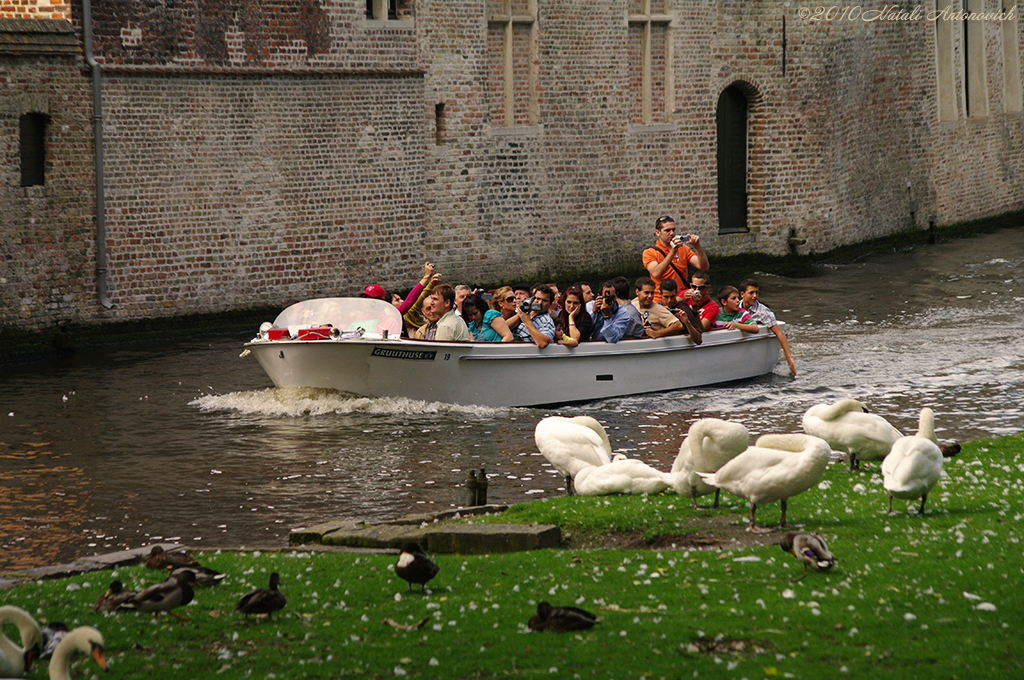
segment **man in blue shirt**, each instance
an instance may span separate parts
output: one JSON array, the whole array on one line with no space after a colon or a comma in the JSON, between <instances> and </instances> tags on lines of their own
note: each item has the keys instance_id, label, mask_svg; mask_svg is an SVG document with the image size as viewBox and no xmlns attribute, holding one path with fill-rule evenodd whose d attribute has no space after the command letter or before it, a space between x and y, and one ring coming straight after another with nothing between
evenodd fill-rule
<instances>
[{"instance_id":1,"label":"man in blue shirt","mask_svg":"<svg viewBox=\"0 0 1024 680\"><path fill-rule=\"evenodd\" d=\"M605 281L601 287L601 295L595 298L593 318L594 323L591 340L616 343L621 339L644 337L643 320L636 308L629 302L629 282L622 276L610 281Z\"/></svg>"}]
</instances>

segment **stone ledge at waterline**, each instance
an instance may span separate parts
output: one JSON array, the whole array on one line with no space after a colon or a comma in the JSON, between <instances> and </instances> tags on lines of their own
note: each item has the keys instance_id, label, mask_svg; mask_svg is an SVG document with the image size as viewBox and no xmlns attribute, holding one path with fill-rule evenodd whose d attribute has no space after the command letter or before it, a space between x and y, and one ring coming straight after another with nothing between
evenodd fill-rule
<instances>
[{"instance_id":1,"label":"stone ledge at waterline","mask_svg":"<svg viewBox=\"0 0 1024 680\"><path fill-rule=\"evenodd\" d=\"M469 515L502 512L506 506L489 505L461 509L434 515L415 515L385 522L334 521L292 531L288 537L291 546L312 544L379 549L399 548L406 542L415 542L431 553L481 554L524 551L559 547L561 543L561 530L555 525L492 524L447 524L440 521Z\"/></svg>"}]
</instances>

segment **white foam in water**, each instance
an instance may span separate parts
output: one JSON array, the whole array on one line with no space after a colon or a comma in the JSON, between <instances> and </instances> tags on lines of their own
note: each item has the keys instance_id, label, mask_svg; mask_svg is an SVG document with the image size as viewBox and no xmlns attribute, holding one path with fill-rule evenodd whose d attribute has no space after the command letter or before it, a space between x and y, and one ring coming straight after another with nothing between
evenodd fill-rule
<instances>
[{"instance_id":1,"label":"white foam in water","mask_svg":"<svg viewBox=\"0 0 1024 680\"><path fill-rule=\"evenodd\" d=\"M479 406L465 406L440 402L428 402L399 397L370 398L347 395L334 390L318 388L269 388L265 390L227 393L223 395L206 395L194 399L188 404L204 411L231 411L248 415L296 417L356 413L391 415L416 415L450 413L460 413L477 416L507 414L510 409Z\"/></svg>"}]
</instances>

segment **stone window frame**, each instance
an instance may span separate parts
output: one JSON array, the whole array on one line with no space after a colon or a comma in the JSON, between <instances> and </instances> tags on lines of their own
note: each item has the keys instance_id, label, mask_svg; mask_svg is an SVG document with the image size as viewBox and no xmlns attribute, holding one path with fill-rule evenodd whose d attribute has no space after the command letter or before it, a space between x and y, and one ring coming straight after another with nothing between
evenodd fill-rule
<instances>
[{"instance_id":1,"label":"stone window frame","mask_svg":"<svg viewBox=\"0 0 1024 680\"><path fill-rule=\"evenodd\" d=\"M958 116L957 97L955 82L955 54L953 28L952 22L938 13L933 22L935 33L936 75L936 102L937 116L940 123L957 121ZM940 5L947 0L935 0L936 12L942 11Z\"/></svg>"},{"instance_id":2,"label":"stone window frame","mask_svg":"<svg viewBox=\"0 0 1024 680\"><path fill-rule=\"evenodd\" d=\"M962 21L962 35L963 47L961 51L963 88L962 95L965 117L969 119L980 119L987 118L989 114L985 35L985 21L966 20ZM963 0L963 8L965 12L976 13L985 13L985 0Z\"/></svg>"},{"instance_id":3,"label":"stone window frame","mask_svg":"<svg viewBox=\"0 0 1024 680\"><path fill-rule=\"evenodd\" d=\"M640 132L644 131L659 132L675 128L670 125L674 109L672 103L674 99L674 54L672 36L674 25L674 16L670 10L671 0L640 0L640 11L628 13L626 23L628 29L639 24L642 28L641 47L641 120L639 124L630 121L632 131ZM655 25L663 25L665 29L664 82L664 120L655 122L653 107L653 72L651 46L651 34ZM652 5L661 1L662 12L653 12Z\"/></svg>"},{"instance_id":4,"label":"stone window frame","mask_svg":"<svg viewBox=\"0 0 1024 680\"><path fill-rule=\"evenodd\" d=\"M502 10L498 13L489 13L486 19L488 31L493 27L500 27L502 31L502 39L503 125L491 125L492 132L506 131L512 135L517 128L524 128L531 134L539 131L539 35L538 4L537 0L527 0L527 14L513 14L513 0L500 0ZM514 68L514 30L516 26L529 26L529 68L527 77L526 126L516 123L515 115L516 103Z\"/></svg>"},{"instance_id":5,"label":"stone window frame","mask_svg":"<svg viewBox=\"0 0 1024 680\"><path fill-rule=\"evenodd\" d=\"M414 18L414 2L409 0L377 0L367 0L365 18L367 22L380 23L411 22Z\"/></svg>"},{"instance_id":6,"label":"stone window frame","mask_svg":"<svg viewBox=\"0 0 1024 680\"><path fill-rule=\"evenodd\" d=\"M1015 14L1011 19L1004 19L1001 23L1001 34L1003 58L1003 94L1004 112L1011 114L1021 114L1024 110L1024 102L1022 100L1021 65L1019 43L1019 27L1018 18ZM1019 3L1015 0L1001 0L1001 9L1003 13L1007 13Z\"/></svg>"}]
</instances>

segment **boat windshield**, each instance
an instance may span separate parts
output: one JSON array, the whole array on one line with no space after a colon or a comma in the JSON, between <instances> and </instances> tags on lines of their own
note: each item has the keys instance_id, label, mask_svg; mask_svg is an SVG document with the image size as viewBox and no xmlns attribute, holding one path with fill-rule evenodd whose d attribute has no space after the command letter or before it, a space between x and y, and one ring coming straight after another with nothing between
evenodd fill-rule
<instances>
[{"instance_id":1,"label":"boat windshield","mask_svg":"<svg viewBox=\"0 0 1024 680\"><path fill-rule=\"evenodd\" d=\"M392 337L400 336L402 328L402 319L396 307L389 303L371 298L324 298L303 301L290 306L280 313L273 323L276 328L313 327L330 325L343 331L353 331L361 328L368 333L380 333L385 328Z\"/></svg>"}]
</instances>

